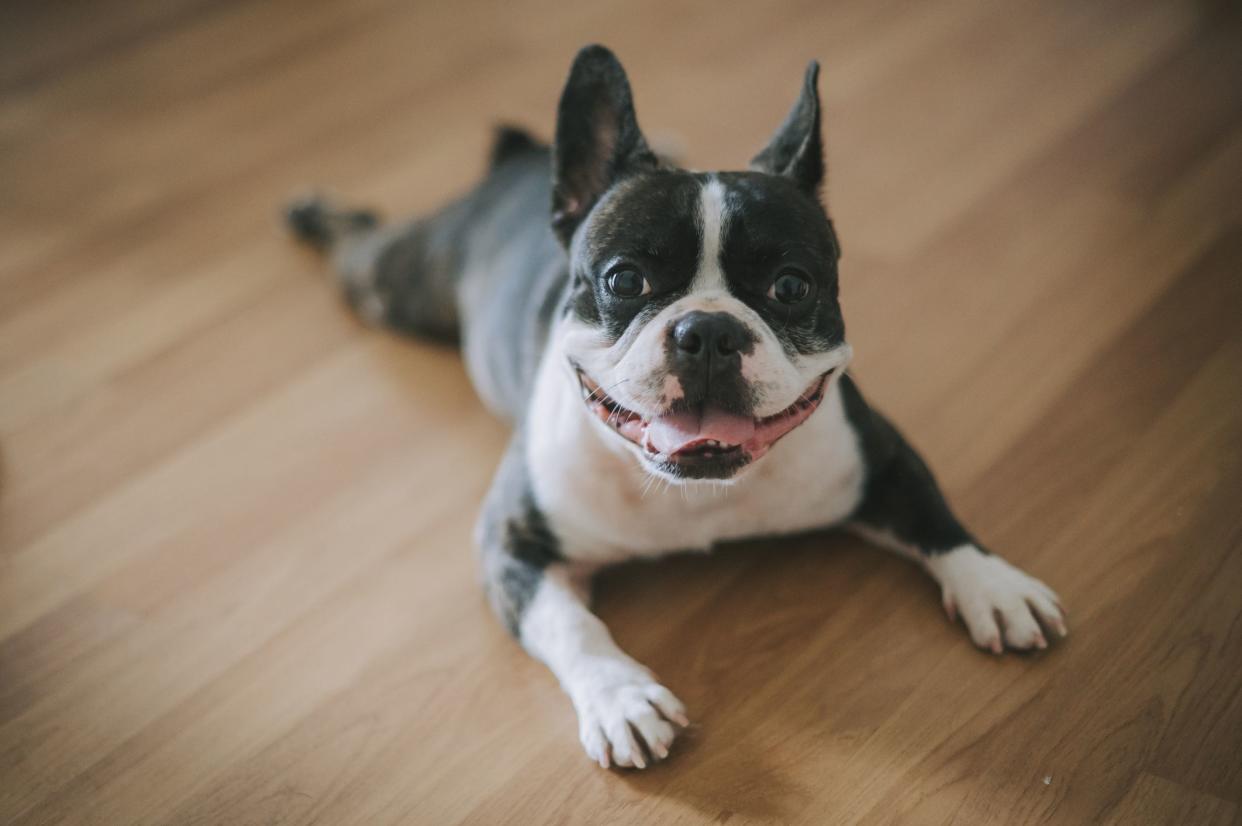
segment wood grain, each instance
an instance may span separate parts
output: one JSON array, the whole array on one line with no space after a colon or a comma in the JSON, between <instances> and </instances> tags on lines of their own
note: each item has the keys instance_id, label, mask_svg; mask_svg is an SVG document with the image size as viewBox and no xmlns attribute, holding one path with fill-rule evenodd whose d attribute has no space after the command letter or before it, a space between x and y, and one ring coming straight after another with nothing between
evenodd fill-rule
<instances>
[{"instance_id":1,"label":"wood grain","mask_svg":"<svg viewBox=\"0 0 1242 826\"><path fill-rule=\"evenodd\" d=\"M109 2L9 5L0 16L0 821L11 824L512 823L1239 823L1242 816L1242 39L1236 14L1210 3L781 2L729 8L695 3L399 2ZM959 510L986 541L1058 589L1071 611L1071 638L1039 656L989 658L943 619L932 585L911 567L841 534L739 544L709 556L622 567L601 582L597 606L622 644L686 700L695 723L669 762L645 773L602 772L580 754L572 711L549 675L508 640L479 595L470 543L472 520L507 434L478 406L454 352L365 330L340 307L318 261L282 237L276 206L310 183L399 214L431 208L476 178L492 122L518 120L547 132L571 53L593 39L612 44L630 69L644 128L684 145L694 166L739 166L766 139L793 98L806 59L823 61L831 209L844 239L843 300L862 385L923 449Z\"/></svg>"}]
</instances>

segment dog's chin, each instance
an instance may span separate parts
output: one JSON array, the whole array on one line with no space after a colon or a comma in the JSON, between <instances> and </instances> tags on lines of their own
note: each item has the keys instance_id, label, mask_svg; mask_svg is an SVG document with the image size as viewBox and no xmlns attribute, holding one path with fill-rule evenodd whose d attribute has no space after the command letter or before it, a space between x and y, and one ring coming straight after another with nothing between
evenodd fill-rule
<instances>
[{"instance_id":1,"label":"dog's chin","mask_svg":"<svg viewBox=\"0 0 1242 826\"><path fill-rule=\"evenodd\" d=\"M675 482L735 480L747 468L767 454L776 443L805 422L821 403L834 368L819 376L792 404L775 414L763 417L748 417L712 409L695 412L670 412L647 416L626 408L605 393L601 386L580 369L576 371L586 409L610 431L628 443L646 469L655 475Z\"/></svg>"},{"instance_id":2,"label":"dog's chin","mask_svg":"<svg viewBox=\"0 0 1242 826\"><path fill-rule=\"evenodd\" d=\"M732 483L741 477L744 472L757 460L741 452L730 451L727 455L694 457L684 456L653 456L636 447L635 452L644 468L653 475L677 484L686 484L696 482Z\"/></svg>"}]
</instances>

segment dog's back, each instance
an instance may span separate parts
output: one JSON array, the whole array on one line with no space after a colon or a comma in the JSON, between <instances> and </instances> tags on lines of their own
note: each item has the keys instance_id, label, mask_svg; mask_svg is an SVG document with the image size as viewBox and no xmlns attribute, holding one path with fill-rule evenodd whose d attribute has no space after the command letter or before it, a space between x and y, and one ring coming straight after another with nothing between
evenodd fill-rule
<instances>
[{"instance_id":1,"label":"dog's back","mask_svg":"<svg viewBox=\"0 0 1242 826\"><path fill-rule=\"evenodd\" d=\"M460 344L475 387L486 404L497 414L512 421L519 418L529 396L534 370L567 275L563 254L548 224L551 195L550 149L521 130L503 126L497 133L487 175L472 191L428 217L383 227L370 210L341 209L318 197L294 203L287 211L287 221L300 240L331 253L345 298L365 320L424 338Z\"/></svg>"}]
</instances>

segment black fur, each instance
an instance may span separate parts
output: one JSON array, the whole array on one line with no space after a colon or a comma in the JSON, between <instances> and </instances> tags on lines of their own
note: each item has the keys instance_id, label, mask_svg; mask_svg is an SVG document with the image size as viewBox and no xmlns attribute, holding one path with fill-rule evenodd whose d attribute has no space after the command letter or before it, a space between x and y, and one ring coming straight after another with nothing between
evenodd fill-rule
<instances>
[{"instance_id":1,"label":"black fur","mask_svg":"<svg viewBox=\"0 0 1242 826\"><path fill-rule=\"evenodd\" d=\"M567 248L575 229L609 188L627 175L657 168L660 163L647 144L638 126L629 83L623 68L611 51L599 45L591 45L582 49L575 58L558 108L554 161L553 213L552 222L559 239Z\"/></svg>"},{"instance_id":2,"label":"black fur","mask_svg":"<svg viewBox=\"0 0 1242 826\"><path fill-rule=\"evenodd\" d=\"M887 531L903 542L929 555L941 553L970 542L983 549L956 519L940 491L932 474L916 451L909 445L893 425L867 404L850 376L845 375L840 378L842 396L847 417L857 433L866 469L863 499L850 519L874 530Z\"/></svg>"},{"instance_id":3,"label":"black fur","mask_svg":"<svg viewBox=\"0 0 1242 826\"><path fill-rule=\"evenodd\" d=\"M751 168L767 174L787 177L808 193L817 194L822 185L825 172L823 156L820 105L818 95L819 62L812 61L807 68L800 96L783 123L766 147L751 160Z\"/></svg>"},{"instance_id":4,"label":"black fur","mask_svg":"<svg viewBox=\"0 0 1242 826\"><path fill-rule=\"evenodd\" d=\"M562 558L558 541L548 527L544 516L534 501L523 452L523 442L519 431L511 441L483 505L478 526L479 547L486 589L494 609L508 630L516 636L521 618L536 590L544 568Z\"/></svg>"},{"instance_id":5,"label":"black fur","mask_svg":"<svg viewBox=\"0 0 1242 826\"><path fill-rule=\"evenodd\" d=\"M845 341L845 328L839 301L837 264L840 252L835 233L818 200L784 178L758 173L721 173L717 177L728 187L730 216L720 261L732 292L752 307L769 325L788 352L806 354L825 351ZM777 274L790 266L811 277L815 294L795 308L768 299L767 292Z\"/></svg>"},{"instance_id":6,"label":"black fur","mask_svg":"<svg viewBox=\"0 0 1242 826\"><path fill-rule=\"evenodd\" d=\"M611 340L618 340L644 310L661 309L684 295L697 268L700 255L699 208L700 181L687 172L662 170L636 175L608 195L591 216L589 231L585 232L580 254L573 263L573 285L567 305L579 318L604 330ZM620 298L609 293L606 284L607 275L621 263L636 269L652 284L652 295L636 299Z\"/></svg>"},{"instance_id":7,"label":"black fur","mask_svg":"<svg viewBox=\"0 0 1242 826\"><path fill-rule=\"evenodd\" d=\"M546 150L546 146L536 139L528 132L520 127L507 124L502 124L496 128L490 156L489 168L494 169L510 159L525 154Z\"/></svg>"}]
</instances>

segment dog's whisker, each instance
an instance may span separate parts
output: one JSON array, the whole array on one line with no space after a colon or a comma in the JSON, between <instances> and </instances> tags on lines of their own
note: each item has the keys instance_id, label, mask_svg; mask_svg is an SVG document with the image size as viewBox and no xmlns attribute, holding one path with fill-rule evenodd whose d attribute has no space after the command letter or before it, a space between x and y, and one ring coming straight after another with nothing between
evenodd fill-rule
<instances>
[{"instance_id":1,"label":"dog's whisker","mask_svg":"<svg viewBox=\"0 0 1242 826\"><path fill-rule=\"evenodd\" d=\"M595 390L588 395L587 400L590 401L598 394L600 400L608 396L611 391L622 384L630 380L628 377L615 382L606 389L597 385Z\"/></svg>"}]
</instances>

